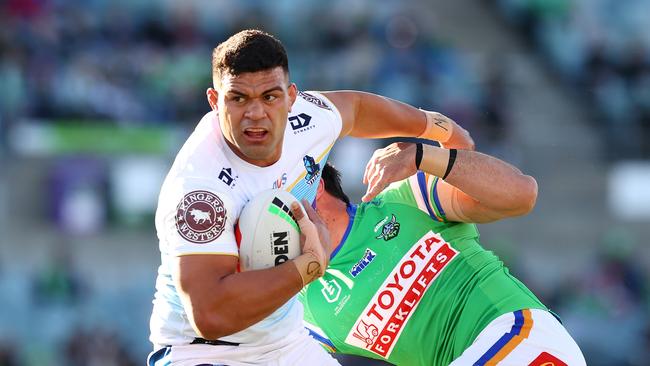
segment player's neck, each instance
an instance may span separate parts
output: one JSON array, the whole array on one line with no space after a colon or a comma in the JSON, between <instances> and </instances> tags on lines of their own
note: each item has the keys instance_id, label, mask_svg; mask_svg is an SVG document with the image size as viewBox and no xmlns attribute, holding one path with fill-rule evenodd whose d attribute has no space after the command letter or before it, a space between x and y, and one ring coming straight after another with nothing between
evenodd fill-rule
<instances>
[{"instance_id":1,"label":"player's neck","mask_svg":"<svg viewBox=\"0 0 650 366\"><path fill-rule=\"evenodd\" d=\"M316 208L327 227L330 234L330 244L329 253L331 253L340 243L347 228L349 221L346 204L342 201L335 199L328 202L326 208L320 205Z\"/></svg>"}]
</instances>

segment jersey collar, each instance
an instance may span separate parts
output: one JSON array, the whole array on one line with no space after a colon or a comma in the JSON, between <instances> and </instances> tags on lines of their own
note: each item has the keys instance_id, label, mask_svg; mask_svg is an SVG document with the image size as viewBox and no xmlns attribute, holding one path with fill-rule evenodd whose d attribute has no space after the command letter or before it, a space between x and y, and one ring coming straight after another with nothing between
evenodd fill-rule
<instances>
[{"instance_id":1,"label":"jersey collar","mask_svg":"<svg viewBox=\"0 0 650 366\"><path fill-rule=\"evenodd\" d=\"M352 228L355 216L356 215L357 205L355 205L349 204L346 209L349 219L348 225L345 232L336 248L334 250L330 255L330 261L332 260L341 248L345 242Z\"/></svg>"}]
</instances>

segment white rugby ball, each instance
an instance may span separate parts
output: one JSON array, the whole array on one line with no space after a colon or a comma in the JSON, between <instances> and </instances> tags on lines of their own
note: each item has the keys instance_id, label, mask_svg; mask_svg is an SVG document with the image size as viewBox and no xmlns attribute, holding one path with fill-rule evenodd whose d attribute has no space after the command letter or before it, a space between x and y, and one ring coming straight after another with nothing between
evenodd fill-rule
<instances>
[{"instance_id":1,"label":"white rugby ball","mask_svg":"<svg viewBox=\"0 0 650 366\"><path fill-rule=\"evenodd\" d=\"M260 192L246 204L241 212L238 225L241 236L240 243L240 267L242 271L257 269L271 268L297 256L301 253L300 244L300 231L291 209L291 203L297 201L295 197L288 192L277 189Z\"/></svg>"}]
</instances>

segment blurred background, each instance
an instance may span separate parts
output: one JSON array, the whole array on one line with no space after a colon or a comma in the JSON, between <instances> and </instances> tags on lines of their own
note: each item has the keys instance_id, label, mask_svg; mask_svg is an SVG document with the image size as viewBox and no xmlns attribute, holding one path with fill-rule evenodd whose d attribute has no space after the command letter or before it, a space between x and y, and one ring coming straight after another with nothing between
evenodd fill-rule
<instances>
[{"instance_id":1,"label":"blurred background","mask_svg":"<svg viewBox=\"0 0 650 366\"><path fill-rule=\"evenodd\" d=\"M479 150L511 162L539 180L539 198L533 214L480 227L483 245L495 252L549 306L558 313L585 353L589 365L650 365L650 330L648 286L650 268L650 139L650 0L506 0L402 1L393 0L275 1L1 0L0 9L0 365L142 365L149 350L148 323L159 255L152 218L160 185L179 147L208 108L204 92L211 84L210 61L212 47L240 29L255 27L276 34L288 48L292 80L303 90L358 89L378 93L451 116L474 135ZM362 171L373 150L386 144L346 138L333 149L332 161L341 169L351 197L360 198ZM367 365L376 363L343 358L345 365Z\"/></svg>"}]
</instances>

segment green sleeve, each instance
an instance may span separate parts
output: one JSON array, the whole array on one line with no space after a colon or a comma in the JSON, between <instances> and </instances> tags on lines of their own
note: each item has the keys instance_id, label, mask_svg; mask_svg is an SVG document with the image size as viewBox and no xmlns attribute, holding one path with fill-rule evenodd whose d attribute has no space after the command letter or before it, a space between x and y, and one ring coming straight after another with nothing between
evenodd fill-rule
<instances>
[{"instance_id":1,"label":"green sleeve","mask_svg":"<svg viewBox=\"0 0 650 366\"><path fill-rule=\"evenodd\" d=\"M415 207L426 213L435 220L441 222L447 222L445 213L440 203L437 192L437 188L440 178L418 170L416 174L408 178L390 185L377 198L386 202L397 202Z\"/></svg>"}]
</instances>

